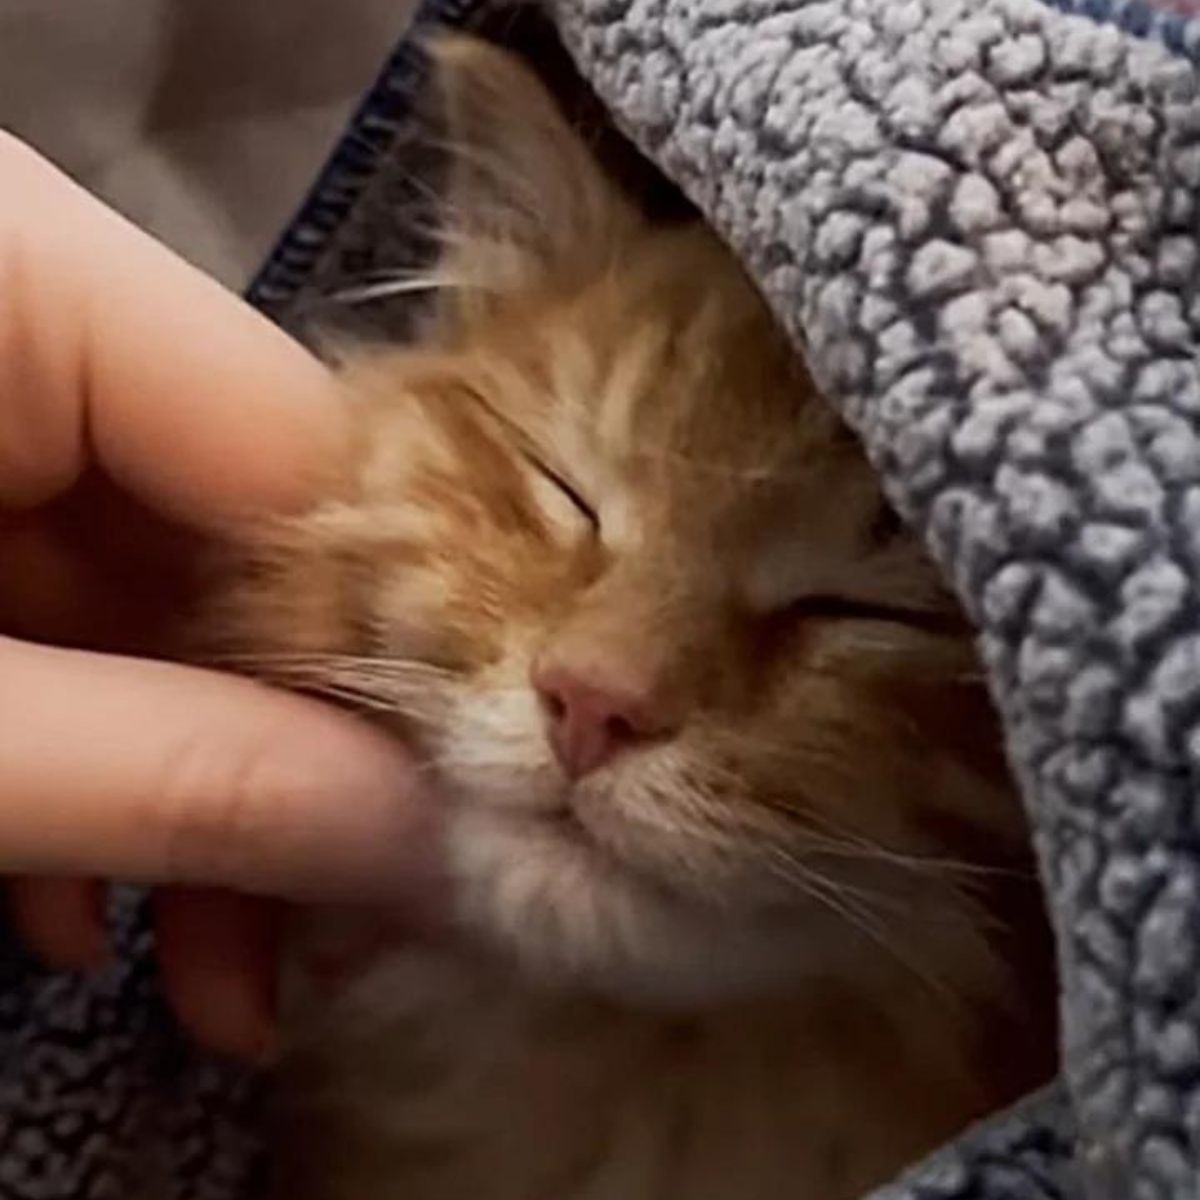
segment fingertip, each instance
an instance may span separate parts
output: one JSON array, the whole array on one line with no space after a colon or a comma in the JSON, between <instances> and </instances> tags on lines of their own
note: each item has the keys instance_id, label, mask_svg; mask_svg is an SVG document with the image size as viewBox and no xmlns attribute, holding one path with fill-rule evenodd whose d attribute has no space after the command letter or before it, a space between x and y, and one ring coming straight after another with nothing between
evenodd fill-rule
<instances>
[{"instance_id":1,"label":"fingertip","mask_svg":"<svg viewBox=\"0 0 1200 1200\"><path fill-rule=\"evenodd\" d=\"M192 765L173 774L185 784L158 804L169 877L184 882L219 882L238 891L308 901L378 901L402 904L435 891L439 872L442 816L410 751L395 739L354 716L311 699L230 678L220 679L229 698L240 697L242 717L230 736L212 738L193 750Z\"/></svg>"},{"instance_id":2,"label":"fingertip","mask_svg":"<svg viewBox=\"0 0 1200 1200\"><path fill-rule=\"evenodd\" d=\"M8 909L13 924L26 945L49 967L70 971L92 971L106 965L112 958L104 912L105 889L98 881L44 877L17 877L8 882Z\"/></svg>"},{"instance_id":3,"label":"fingertip","mask_svg":"<svg viewBox=\"0 0 1200 1200\"><path fill-rule=\"evenodd\" d=\"M139 882L221 885L237 891L295 899L403 902L436 889L442 855L441 810L411 754L395 739L338 709L241 678L175 665L9 642L0 639L6 686L0 690L0 724L15 735L0 743L0 838L12 871L62 875L84 872Z\"/></svg>"},{"instance_id":4,"label":"fingertip","mask_svg":"<svg viewBox=\"0 0 1200 1200\"><path fill-rule=\"evenodd\" d=\"M278 1047L276 1010L280 915L277 905L210 888L166 888L155 895L155 931L164 991L180 1024L207 1048L257 1067L268 1067L275 1059Z\"/></svg>"},{"instance_id":5,"label":"fingertip","mask_svg":"<svg viewBox=\"0 0 1200 1200\"><path fill-rule=\"evenodd\" d=\"M0 278L0 391L6 398L0 417L0 500L14 507L36 506L73 484L91 464L161 514L207 530L222 530L247 518L304 507L338 463L349 439L345 405L329 369L279 326L79 187L52 164L11 136L0 136Z\"/></svg>"}]
</instances>

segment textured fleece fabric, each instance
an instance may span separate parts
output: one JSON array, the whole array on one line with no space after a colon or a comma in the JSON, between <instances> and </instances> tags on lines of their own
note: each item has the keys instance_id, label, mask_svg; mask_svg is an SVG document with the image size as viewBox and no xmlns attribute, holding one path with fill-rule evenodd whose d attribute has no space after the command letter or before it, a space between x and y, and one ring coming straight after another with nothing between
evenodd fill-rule
<instances>
[{"instance_id":1,"label":"textured fleece fabric","mask_svg":"<svg viewBox=\"0 0 1200 1200\"><path fill-rule=\"evenodd\" d=\"M1049 5L1038 0L562 0L557 13L572 50L622 124L732 241L801 346L819 381L861 433L891 495L922 531L982 631L983 647L1036 833L1061 951L1066 1110L1056 1101L975 1142L978 1172L953 1155L937 1167L944 1181L915 1195L1051 1195L1073 1186L1105 1200L1143 1200L1200 1195L1200 847L1197 845L1197 767L1200 766L1200 116L1193 27L1140 5ZM1070 1115L1076 1132L1073 1170L1044 1179L1026 1124Z\"/></svg>"},{"instance_id":2,"label":"textured fleece fabric","mask_svg":"<svg viewBox=\"0 0 1200 1200\"><path fill-rule=\"evenodd\" d=\"M1200 835L1196 798L1200 753L1200 209L1200 29L1183 0L1153 6L1112 0L555 0L551 11L578 65L626 132L689 195L744 258L828 394L862 435L897 505L921 530L976 621L1035 830L1061 954L1064 1072L1054 1087L985 1124L878 1194L875 1200L1189 1200L1200 1195ZM248 1196L247 1088L227 1072L189 1057L169 1034L134 938L124 961L95 985L44 978L15 963L0 1017L0 1199L52 1200L133 1195L113 1188L124 1164L151 1161L180 1196ZM252 299L297 330L322 313L329 293L409 262L430 163L410 101L421 89L420 59L401 46L338 154L251 291ZM427 0L421 22L466 20L473 0Z\"/></svg>"}]
</instances>

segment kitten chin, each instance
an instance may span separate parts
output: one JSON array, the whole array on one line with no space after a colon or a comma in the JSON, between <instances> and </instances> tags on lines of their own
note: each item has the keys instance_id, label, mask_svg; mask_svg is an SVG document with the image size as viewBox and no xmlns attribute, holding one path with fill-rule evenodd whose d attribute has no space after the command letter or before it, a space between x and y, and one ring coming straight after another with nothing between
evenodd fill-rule
<instances>
[{"instance_id":1,"label":"kitten chin","mask_svg":"<svg viewBox=\"0 0 1200 1200\"><path fill-rule=\"evenodd\" d=\"M669 1008L710 1006L725 1000L779 990L802 977L815 944L830 939L829 922L814 914L808 928L792 914L774 930L766 919L756 923L733 917L716 906L700 907L629 871L567 822L545 822L482 811L459 815L451 827L450 856L457 887L458 916L466 934L511 962L533 986L582 990L628 1004ZM827 975L836 955L821 956L819 974Z\"/></svg>"},{"instance_id":2,"label":"kitten chin","mask_svg":"<svg viewBox=\"0 0 1200 1200\"><path fill-rule=\"evenodd\" d=\"M652 227L609 182L540 84L508 55L459 38L434 48L452 153L446 253L435 274L442 290L421 346L350 352L340 369L355 435L351 457L309 513L244 534L203 623L203 657L347 703L409 741L446 804L454 935L438 946L387 947L344 925L325 929L344 961L329 980L295 976L274 1146L280 1200L542 1200L775 1200L785 1194L847 1200L1050 1073L1052 971L1024 827L967 627L913 536L893 517L858 446L824 403L735 259L703 226Z\"/></svg>"}]
</instances>

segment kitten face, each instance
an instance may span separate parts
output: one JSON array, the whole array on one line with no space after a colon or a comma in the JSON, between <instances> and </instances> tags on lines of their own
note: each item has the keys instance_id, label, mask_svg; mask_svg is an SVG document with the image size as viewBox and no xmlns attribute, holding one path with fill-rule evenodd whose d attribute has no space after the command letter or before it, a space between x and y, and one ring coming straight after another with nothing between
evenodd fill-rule
<instances>
[{"instance_id":1,"label":"kitten face","mask_svg":"<svg viewBox=\"0 0 1200 1200\"><path fill-rule=\"evenodd\" d=\"M455 182L457 238L441 269L455 284L425 347L351 355L343 376L359 434L352 462L327 499L304 518L251 539L210 626L214 646L241 654L266 675L352 700L409 739L429 763L447 807L455 898L463 925L536 976L659 997L719 996L782 976L872 974L899 965L966 992L990 988L994 966L974 903L949 860L978 857L978 845L1019 856L1020 835L965 629L911 536L894 521L860 452L820 399L731 255L704 229L649 229L605 181L537 83L498 52L456 44L440 53L452 131L467 147Z\"/></svg>"}]
</instances>

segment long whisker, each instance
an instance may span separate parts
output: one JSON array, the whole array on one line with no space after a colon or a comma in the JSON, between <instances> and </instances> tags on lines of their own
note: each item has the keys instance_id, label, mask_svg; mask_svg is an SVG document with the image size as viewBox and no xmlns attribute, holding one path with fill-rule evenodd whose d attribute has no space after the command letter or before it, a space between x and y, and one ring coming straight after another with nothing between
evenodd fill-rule
<instances>
[{"instance_id":1,"label":"long whisker","mask_svg":"<svg viewBox=\"0 0 1200 1200\"><path fill-rule=\"evenodd\" d=\"M819 871L810 860L807 854L796 854L780 846L763 847L774 861L769 864L772 870L782 874L784 878L799 882L807 882L813 879L822 880L838 890L841 894L855 898L865 905L902 913L910 907L896 892L852 882L839 878L834 878Z\"/></svg>"},{"instance_id":2,"label":"long whisker","mask_svg":"<svg viewBox=\"0 0 1200 1200\"><path fill-rule=\"evenodd\" d=\"M1023 870L930 855L903 854L872 843L838 845L831 840L827 845L814 847L814 852L826 857L838 857L853 860L872 860L915 872L955 874L982 877L1001 877L1033 881L1036 877L1032 870Z\"/></svg>"},{"instance_id":3,"label":"long whisker","mask_svg":"<svg viewBox=\"0 0 1200 1200\"><path fill-rule=\"evenodd\" d=\"M791 870L785 872L785 877L820 902L878 946L899 965L944 999L957 1006L962 1000L953 987L940 977L932 973L901 951L887 924L861 900L847 893L844 885L808 868L799 871Z\"/></svg>"},{"instance_id":4,"label":"long whisker","mask_svg":"<svg viewBox=\"0 0 1200 1200\"><path fill-rule=\"evenodd\" d=\"M924 872L1035 880L1034 872L1013 867L1006 867L943 856L904 852L885 845L858 831L852 830L829 815L807 810L802 818L828 831L830 835L809 834L814 840L821 839L823 853L833 856L877 860L903 869Z\"/></svg>"},{"instance_id":5,"label":"long whisker","mask_svg":"<svg viewBox=\"0 0 1200 1200\"><path fill-rule=\"evenodd\" d=\"M361 707L375 711L391 713L395 711L394 700L365 690L341 686L328 682L293 680L298 689L327 699L341 701L356 707Z\"/></svg>"},{"instance_id":6,"label":"long whisker","mask_svg":"<svg viewBox=\"0 0 1200 1200\"><path fill-rule=\"evenodd\" d=\"M455 678L448 669L417 661L373 656L292 652L218 653L207 656L208 665L229 668L275 684L340 702L364 712L403 716L419 722L430 720L446 703L448 688Z\"/></svg>"},{"instance_id":7,"label":"long whisker","mask_svg":"<svg viewBox=\"0 0 1200 1200\"><path fill-rule=\"evenodd\" d=\"M274 668L351 669L409 676L434 676L449 678L454 674L450 669L418 660L394 658L378 655L355 655L335 653L300 652L217 652L208 656L207 661L220 665L244 668Z\"/></svg>"},{"instance_id":8,"label":"long whisker","mask_svg":"<svg viewBox=\"0 0 1200 1200\"><path fill-rule=\"evenodd\" d=\"M794 804L773 803L769 797L759 797L759 803L794 829L798 827L802 832L805 850L832 858L875 862L912 872L1035 881L1037 876L1031 869L904 851L889 846L843 824L811 807L802 808Z\"/></svg>"},{"instance_id":9,"label":"long whisker","mask_svg":"<svg viewBox=\"0 0 1200 1200\"><path fill-rule=\"evenodd\" d=\"M809 869L795 869L795 864L776 865L775 869L784 879L818 900L873 940L882 942L886 940L887 928L877 914L872 912L863 902L848 894L841 884Z\"/></svg>"},{"instance_id":10,"label":"long whisker","mask_svg":"<svg viewBox=\"0 0 1200 1200\"><path fill-rule=\"evenodd\" d=\"M469 285L462 280L449 275L434 272L397 271L393 272L380 272L376 277L344 287L330 294L330 300L351 304L367 302L399 295L461 290Z\"/></svg>"},{"instance_id":11,"label":"long whisker","mask_svg":"<svg viewBox=\"0 0 1200 1200\"><path fill-rule=\"evenodd\" d=\"M1033 870L904 851L888 846L821 814L816 809L791 803L773 803L768 793L755 796L756 803L725 814L722 824L727 827L732 820L745 835L756 838L802 838L801 850L807 858L813 856L871 863L929 876L956 876L1037 881ZM711 760L703 766L710 782L726 780L735 785L744 785L744 777L734 769ZM668 776L676 807L689 799L688 788L681 789L678 777ZM707 807L702 802L694 807L693 816L703 819Z\"/></svg>"}]
</instances>

